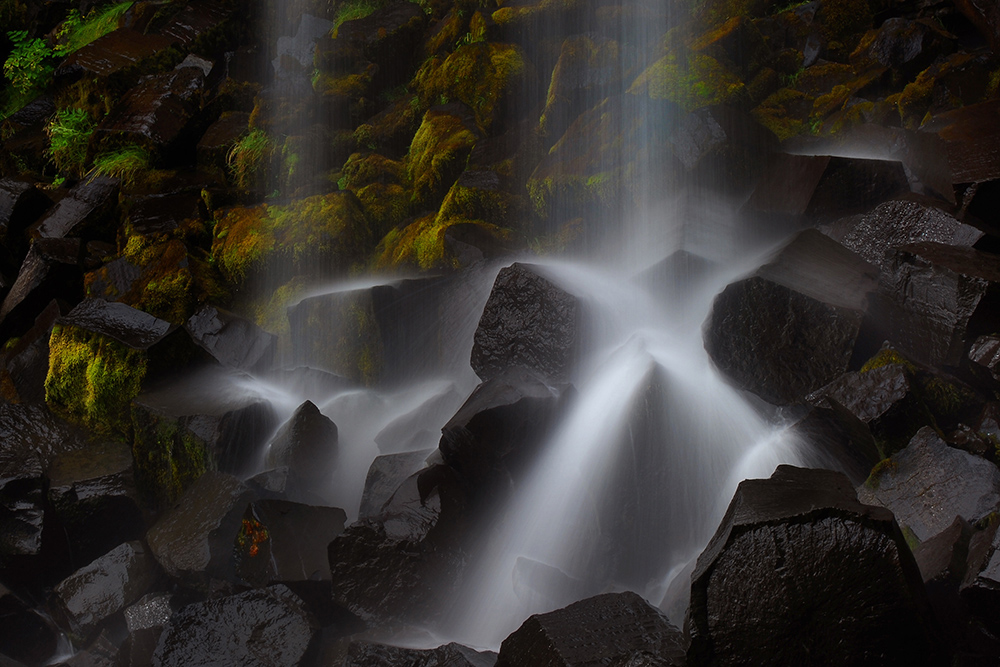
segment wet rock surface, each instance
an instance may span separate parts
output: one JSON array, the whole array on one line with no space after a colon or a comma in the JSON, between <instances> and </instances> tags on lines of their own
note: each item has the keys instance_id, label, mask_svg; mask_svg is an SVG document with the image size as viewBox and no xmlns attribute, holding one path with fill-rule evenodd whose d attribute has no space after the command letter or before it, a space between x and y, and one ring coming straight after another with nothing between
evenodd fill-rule
<instances>
[{"instance_id":1,"label":"wet rock surface","mask_svg":"<svg viewBox=\"0 0 1000 667\"><path fill-rule=\"evenodd\" d=\"M377 516L401 483L424 467L426 460L433 450L418 451L383 455L376 457L369 468L359 511L359 518Z\"/></svg>"},{"instance_id":2,"label":"wet rock surface","mask_svg":"<svg viewBox=\"0 0 1000 667\"><path fill-rule=\"evenodd\" d=\"M699 558L692 580L692 594L688 625L691 641L688 664L740 664L744 661L788 664L821 656L824 664L876 661L882 664L938 663L943 653L916 564L889 511L859 503L847 478L837 473L780 466L770 479L742 481L719 529Z\"/></svg>"},{"instance_id":3,"label":"wet rock surface","mask_svg":"<svg viewBox=\"0 0 1000 667\"><path fill-rule=\"evenodd\" d=\"M20 334L30 327L35 318L49 302L58 297L75 303L82 298L82 275L79 263L81 247L78 239L41 239L33 242L14 282L0 305L0 333L8 336Z\"/></svg>"},{"instance_id":4,"label":"wet rock surface","mask_svg":"<svg viewBox=\"0 0 1000 667\"><path fill-rule=\"evenodd\" d=\"M83 181L73 188L68 195L53 206L50 211L31 228L31 236L35 238L53 238L78 237L89 239L106 235L110 227L112 209L115 205L120 183L116 179L105 177L97 177Z\"/></svg>"},{"instance_id":5,"label":"wet rock surface","mask_svg":"<svg viewBox=\"0 0 1000 667\"><path fill-rule=\"evenodd\" d=\"M185 327L196 343L208 352L224 366L251 371L269 368L274 356L276 344L276 337L259 328L250 321L218 308L207 306L198 311L186 322Z\"/></svg>"},{"instance_id":6,"label":"wet rock surface","mask_svg":"<svg viewBox=\"0 0 1000 667\"><path fill-rule=\"evenodd\" d=\"M371 642L359 641L351 643L343 665L347 667L386 667L405 664L414 667L433 667L439 665L453 667L492 667L496 664L497 654L490 651L478 651L456 643L450 643L434 649L423 650L409 649Z\"/></svg>"},{"instance_id":7,"label":"wet rock surface","mask_svg":"<svg viewBox=\"0 0 1000 667\"><path fill-rule=\"evenodd\" d=\"M634 593L610 593L586 599L559 610L531 617L502 643L496 667L530 664L549 664L569 667L602 664L628 664L616 662L639 656L661 665L686 665L684 639L681 632L667 620L665 616Z\"/></svg>"},{"instance_id":8,"label":"wet rock surface","mask_svg":"<svg viewBox=\"0 0 1000 667\"><path fill-rule=\"evenodd\" d=\"M60 320L62 324L72 325L89 332L109 337L133 349L146 350L160 342L176 329L176 326L125 304L105 301L101 299L86 299Z\"/></svg>"},{"instance_id":9,"label":"wet rock surface","mask_svg":"<svg viewBox=\"0 0 1000 667\"><path fill-rule=\"evenodd\" d=\"M321 493L327 486L336 467L338 447L338 430L336 424L321 413L312 402L307 401L298 407L290 419L278 432L270 443L266 460L271 467L287 466L291 472L302 479L309 489Z\"/></svg>"}]
</instances>

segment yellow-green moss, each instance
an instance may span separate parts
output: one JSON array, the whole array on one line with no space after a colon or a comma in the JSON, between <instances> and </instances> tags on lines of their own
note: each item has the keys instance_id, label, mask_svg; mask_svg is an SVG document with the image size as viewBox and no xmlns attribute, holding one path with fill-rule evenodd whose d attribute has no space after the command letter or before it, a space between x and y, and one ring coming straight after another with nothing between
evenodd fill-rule
<instances>
[{"instance_id":1,"label":"yellow-green moss","mask_svg":"<svg viewBox=\"0 0 1000 667\"><path fill-rule=\"evenodd\" d=\"M582 0L541 0L531 5L510 5L499 8L492 13L492 18L495 23L507 28L520 29L527 27L533 22L555 20L561 16L576 9L580 4Z\"/></svg>"},{"instance_id":2,"label":"yellow-green moss","mask_svg":"<svg viewBox=\"0 0 1000 667\"><path fill-rule=\"evenodd\" d=\"M860 372L865 373L878 368L893 364L897 364L901 366L906 370L912 373L916 371L916 367L896 350L892 348L884 348L866 362L862 367Z\"/></svg>"},{"instance_id":3,"label":"yellow-green moss","mask_svg":"<svg viewBox=\"0 0 1000 667\"><path fill-rule=\"evenodd\" d=\"M710 105L734 103L746 97L746 86L736 75L730 72L716 59L701 53L691 53L681 49L674 49L645 70L632 84L628 90L629 94L646 95L653 99L667 99L689 111Z\"/></svg>"},{"instance_id":4,"label":"yellow-green moss","mask_svg":"<svg viewBox=\"0 0 1000 667\"><path fill-rule=\"evenodd\" d=\"M382 240L376 250L374 268L379 269L388 269L406 267L425 269L448 268L458 268L457 260L446 251L445 234L448 228L457 224L471 223L476 225L499 240L505 241L511 238L511 231L482 221L472 221L462 218L443 218L435 213L418 219L404 228L397 228L389 232Z\"/></svg>"},{"instance_id":5,"label":"yellow-green moss","mask_svg":"<svg viewBox=\"0 0 1000 667\"><path fill-rule=\"evenodd\" d=\"M70 325L55 325L49 340L49 368L45 383L45 401L54 412L102 433L128 437L131 430L129 414L131 401L138 394L146 373L147 359L145 352L133 349L104 336L91 333Z\"/></svg>"},{"instance_id":6,"label":"yellow-green moss","mask_svg":"<svg viewBox=\"0 0 1000 667\"><path fill-rule=\"evenodd\" d=\"M404 175L404 166L402 162L388 158L378 153L354 153L348 159L341 170L344 180L344 188L356 190L372 183L401 183Z\"/></svg>"},{"instance_id":7,"label":"yellow-green moss","mask_svg":"<svg viewBox=\"0 0 1000 667\"><path fill-rule=\"evenodd\" d=\"M452 9L436 26L423 44L423 53L426 58L452 47L455 43L468 29L468 19L465 12Z\"/></svg>"},{"instance_id":8,"label":"yellow-green moss","mask_svg":"<svg viewBox=\"0 0 1000 667\"><path fill-rule=\"evenodd\" d=\"M619 68L620 48L617 42L610 40L595 42L590 36L580 35L567 38L562 43L559 57L551 76L545 106L539 120L539 129L543 135L551 133L552 114L557 114L560 108L568 105L570 101L567 95L578 83L574 81L576 73L581 70L604 71L615 71ZM568 76L571 81L565 81Z\"/></svg>"},{"instance_id":9,"label":"yellow-green moss","mask_svg":"<svg viewBox=\"0 0 1000 667\"><path fill-rule=\"evenodd\" d=\"M212 247L212 256L225 277L233 283L238 283L244 280L250 268L261 264L265 255L274 249L275 243L273 231L267 221L267 205L253 207L241 207L216 211L215 236Z\"/></svg>"},{"instance_id":10,"label":"yellow-green moss","mask_svg":"<svg viewBox=\"0 0 1000 667\"><path fill-rule=\"evenodd\" d=\"M372 183L357 190L357 196L363 208L371 229L375 234L380 236L396 226L406 219L410 213L411 195L401 185L394 183L387 184L379 183Z\"/></svg>"},{"instance_id":11,"label":"yellow-green moss","mask_svg":"<svg viewBox=\"0 0 1000 667\"><path fill-rule=\"evenodd\" d=\"M751 111L751 115L762 125L771 131L778 139L783 141L792 137L806 133L810 131L809 119L815 102L813 98L797 90L789 88L783 88L770 96L759 105Z\"/></svg>"},{"instance_id":12,"label":"yellow-green moss","mask_svg":"<svg viewBox=\"0 0 1000 667\"><path fill-rule=\"evenodd\" d=\"M143 407L132 407L132 417L135 427L132 449L137 488L144 505L154 508L165 508L177 500L186 488L213 466L205 442L186 429L181 427L176 419L156 416Z\"/></svg>"},{"instance_id":13,"label":"yellow-green moss","mask_svg":"<svg viewBox=\"0 0 1000 667\"><path fill-rule=\"evenodd\" d=\"M444 59L436 56L426 60L413 79L413 84L425 106L451 101L461 101L473 110L478 125L485 130L489 129L498 113L500 105L507 94L517 90L526 66L521 47L511 44L476 42L462 45Z\"/></svg>"},{"instance_id":14,"label":"yellow-green moss","mask_svg":"<svg viewBox=\"0 0 1000 667\"><path fill-rule=\"evenodd\" d=\"M469 155L479 136L474 127L470 127L463 119L451 113L432 110L427 112L412 141L406 163L406 176L413 189L413 200L416 205L426 205L434 203L440 199L465 167Z\"/></svg>"},{"instance_id":15,"label":"yellow-green moss","mask_svg":"<svg viewBox=\"0 0 1000 667\"><path fill-rule=\"evenodd\" d=\"M892 458L885 458L875 465L872 469L865 483L866 486L873 490L877 490L880 484L881 478L887 474L894 473L898 467L897 463Z\"/></svg>"},{"instance_id":16,"label":"yellow-green moss","mask_svg":"<svg viewBox=\"0 0 1000 667\"><path fill-rule=\"evenodd\" d=\"M453 220L480 221L499 226L506 226L510 224L511 214L515 209L516 203L512 195L504 191L471 187L467 187L456 183L450 189L442 203L438 215L438 221Z\"/></svg>"},{"instance_id":17,"label":"yellow-green moss","mask_svg":"<svg viewBox=\"0 0 1000 667\"><path fill-rule=\"evenodd\" d=\"M844 56L852 52L866 31L872 27L873 15L868 0L823 0L817 18L828 41L828 51L835 50L838 43Z\"/></svg>"}]
</instances>

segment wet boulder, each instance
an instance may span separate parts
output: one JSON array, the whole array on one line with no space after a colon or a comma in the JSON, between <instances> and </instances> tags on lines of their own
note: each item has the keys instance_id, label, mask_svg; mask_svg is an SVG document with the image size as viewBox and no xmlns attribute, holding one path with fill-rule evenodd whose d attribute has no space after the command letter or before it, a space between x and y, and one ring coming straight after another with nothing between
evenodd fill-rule
<instances>
[{"instance_id":1,"label":"wet boulder","mask_svg":"<svg viewBox=\"0 0 1000 667\"><path fill-rule=\"evenodd\" d=\"M691 640L688 656L690 664L829 664L938 664L944 661L918 569L902 534L889 511L859 503L847 478L832 471L800 469L782 465L769 479L742 481L720 527L699 558L693 575L687 625Z\"/></svg>"},{"instance_id":2,"label":"wet boulder","mask_svg":"<svg viewBox=\"0 0 1000 667\"><path fill-rule=\"evenodd\" d=\"M151 664L152 656L160 636L175 611L176 597L167 593L149 593L132 604L124 610L125 619L128 636L122 647L124 667L138 667Z\"/></svg>"},{"instance_id":3,"label":"wet boulder","mask_svg":"<svg viewBox=\"0 0 1000 667\"><path fill-rule=\"evenodd\" d=\"M620 63L620 44L614 40L592 35L575 35L566 38L562 44L556 64L553 68L545 103L539 122L539 131L550 139L550 144L561 137L576 116L606 96L612 85L621 85L622 69Z\"/></svg>"},{"instance_id":4,"label":"wet boulder","mask_svg":"<svg viewBox=\"0 0 1000 667\"><path fill-rule=\"evenodd\" d=\"M1000 276L1000 258L971 248L962 248L927 242L907 245L897 249L883 266L878 288L878 307L873 313L884 337L916 361L935 367L956 368L963 362L967 348L979 335L1000 329L996 291Z\"/></svg>"},{"instance_id":5,"label":"wet boulder","mask_svg":"<svg viewBox=\"0 0 1000 667\"><path fill-rule=\"evenodd\" d=\"M138 395L131 404L135 466L141 498L148 504L164 507L174 500L206 470L213 469L232 474L247 474L253 469L265 440L277 425L277 417L270 403L260 397L239 391L232 387L232 378L225 374L202 371Z\"/></svg>"},{"instance_id":6,"label":"wet boulder","mask_svg":"<svg viewBox=\"0 0 1000 667\"><path fill-rule=\"evenodd\" d=\"M444 390L422 402L419 406L389 422L374 438L380 452L386 453L409 452L422 449L435 447L440 439L440 425L446 423L463 401L463 396L459 394L454 384L449 384Z\"/></svg>"},{"instance_id":7,"label":"wet boulder","mask_svg":"<svg viewBox=\"0 0 1000 667\"><path fill-rule=\"evenodd\" d=\"M232 556L234 540L240 528L242 517L247 505L252 499L252 494L248 487L236 478L222 473L208 472L203 475L188 489L175 506L163 514L146 535L150 550L167 574L195 586L206 586L212 578L227 579L232 577Z\"/></svg>"},{"instance_id":8,"label":"wet boulder","mask_svg":"<svg viewBox=\"0 0 1000 667\"><path fill-rule=\"evenodd\" d=\"M0 583L0 616L5 620L0 627L0 657L0 663L5 657L26 665L45 664L55 654L58 642L57 630L49 620L31 608L18 596Z\"/></svg>"},{"instance_id":9,"label":"wet boulder","mask_svg":"<svg viewBox=\"0 0 1000 667\"><path fill-rule=\"evenodd\" d=\"M487 381L510 367L523 366L553 381L569 379L577 355L581 336L582 307L578 298L565 291L543 276L534 266L516 263L500 271L498 275L475 334L471 363L478 376Z\"/></svg>"},{"instance_id":10,"label":"wet boulder","mask_svg":"<svg viewBox=\"0 0 1000 667\"><path fill-rule=\"evenodd\" d=\"M302 479L310 490L323 495L330 483L332 475L337 466L338 444L338 430L336 424L320 412L318 408L309 400L298 407L289 420L278 432L269 445L267 456L267 464L272 467L287 466L291 472Z\"/></svg>"},{"instance_id":11,"label":"wet boulder","mask_svg":"<svg viewBox=\"0 0 1000 667\"><path fill-rule=\"evenodd\" d=\"M424 450L401 453L381 455L374 459L367 473L359 511L359 518L363 519L368 517L377 516L396 490L406 479L423 468L428 457L434 450Z\"/></svg>"},{"instance_id":12,"label":"wet boulder","mask_svg":"<svg viewBox=\"0 0 1000 667\"><path fill-rule=\"evenodd\" d=\"M943 531L958 517L972 524L986 517L1000 506L1000 470L991 462L963 451L947 446L930 427L924 427L916 434L907 447L890 458L887 463L874 470L869 481L858 490L858 497L863 502L884 507L893 512L900 524L911 530L918 540L926 540Z\"/></svg>"},{"instance_id":13,"label":"wet boulder","mask_svg":"<svg viewBox=\"0 0 1000 667\"><path fill-rule=\"evenodd\" d=\"M312 506L278 499L264 499L253 502L247 509L234 547L238 556L237 570L242 579L261 585L272 582L326 581L330 579L327 549L330 542L343 532L347 515L341 508Z\"/></svg>"},{"instance_id":14,"label":"wet boulder","mask_svg":"<svg viewBox=\"0 0 1000 667\"><path fill-rule=\"evenodd\" d=\"M0 394L11 403L42 403L44 399L44 383L48 372L49 352L49 339L56 320L64 313L58 302L53 299L36 318L34 325L0 354Z\"/></svg>"},{"instance_id":15,"label":"wet boulder","mask_svg":"<svg viewBox=\"0 0 1000 667\"><path fill-rule=\"evenodd\" d=\"M195 342L223 365L232 368L249 371L260 371L269 369L276 350L277 337L258 327L252 322L227 311L212 306L206 305L188 319L184 326Z\"/></svg>"},{"instance_id":16,"label":"wet boulder","mask_svg":"<svg viewBox=\"0 0 1000 667\"><path fill-rule=\"evenodd\" d=\"M478 651L456 643L450 643L434 649L410 649L364 641L354 641L349 645L343 667L392 667L405 664L411 667L434 667L445 664L449 667L493 667L496 663L497 654L490 651Z\"/></svg>"},{"instance_id":17,"label":"wet boulder","mask_svg":"<svg viewBox=\"0 0 1000 667\"><path fill-rule=\"evenodd\" d=\"M177 231L185 221L200 220L204 217L203 213L204 201L199 193L194 191L183 191L173 193L157 194L136 198L134 203L129 209L126 221L127 235L152 236L158 234L166 234Z\"/></svg>"},{"instance_id":18,"label":"wet boulder","mask_svg":"<svg viewBox=\"0 0 1000 667\"><path fill-rule=\"evenodd\" d=\"M978 336L969 348L968 357L974 373L990 384L1000 383L1000 336L993 334Z\"/></svg>"},{"instance_id":19,"label":"wet boulder","mask_svg":"<svg viewBox=\"0 0 1000 667\"><path fill-rule=\"evenodd\" d=\"M868 477L873 466L881 460L882 456L868 426L849 411L838 404L832 403L827 407L814 407L801 419L793 425L792 430L801 441L809 444L819 456L824 467L842 472L856 485L862 484Z\"/></svg>"},{"instance_id":20,"label":"wet boulder","mask_svg":"<svg viewBox=\"0 0 1000 667\"><path fill-rule=\"evenodd\" d=\"M872 264L881 267L887 260L887 251L915 242L925 241L970 248L985 234L974 227L960 222L951 215L936 207L910 200L894 200L879 205L873 210L860 216L837 240Z\"/></svg>"},{"instance_id":21,"label":"wet boulder","mask_svg":"<svg viewBox=\"0 0 1000 667\"><path fill-rule=\"evenodd\" d=\"M269 665L300 665L316 629L300 598L282 584L189 605L174 614L160 638L153 655L153 663L165 667L190 667L195 665L238 664L248 667L263 667Z\"/></svg>"},{"instance_id":22,"label":"wet boulder","mask_svg":"<svg viewBox=\"0 0 1000 667\"><path fill-rule=\"evenodd\" d=\"M912 20L902 17L894 17L884 21L876 31L869 31L851 56L852 62L860 66L877 63L883 67L891 67L902 76L912 79L941 55L952 48L954 37L930 20L924 19Z\"/></svg>"},{"instance_id":23,"label":"wet boulder","mask_svg":"<svg viewBox=\"0 0 1000 667\"><path fill-rule=\"evenodd\" d=\"M200 42L204 43L219 32L233 12L231 7L206 0L195 0L186 4L183 9L173 16L165 26L160 30L160 34L183 46L194 47Z\"/></svg>"},{"instance_id":24,"label":"wet boulder","mask_svg":"<svg viewBox=\"0 0 1000 667\"><path fill-rule=\"evenodd\" d=\"M874 268L852 252L814 230L806 230L798 235L771 261L749 277L730 284L715 300L705 331L705 347L715 364L739 386L775 404L796 403L846 371L861 336L868 295L876 286Z\"/></svg>"},{"instance_id":25,"label":"wet boulder","mask_svg":"<svg viewBox=\"0 0 1000 667\"><path fill-rule=\"evenodd\" d=\"M55 298L75 303L82 297L83 287L82 272L80 268L81 245L78 239L40 239L33 242L14 282L0 306L0 338L5 338L22 333L28 329L38 315Z\"/></svg>"},{"instance_id":26,"label":"wet boulder","mask_svg":"<svg viewBox=\"0 0 1000 667\"><path fill-rule=\"evenodd\" d=\"M76 78L90 74L105 78L120 72L127 72L144 61L167 49L171 44L171 39L158 34L146 34L127 28L119 28L95 40L71 54L56 70L56 76Z\"/></svg>"},{"instance_id":27,"label":"wet boulder","mask_svg":"<svg viewBox=\"0 0 1000 667\"><path fill-rule=\"evenodd\" d=\"M4 246L0 254L0 266L6 274L16 272L29 248L24 238L24 231L41 216L53 203L31 182L5 178L0 180L0 240Z\"/></svg>"},{"instance_id":28,"label":"wet boulder","mask_svg":"<svg viewBox=\"0 0 1000 667\"><path fill-rule=\"evenodd\" d=\"M129 540L140 539L144 534L146 526L138 504L134 480L131 449L127 444L113 441L90 444L83 448L57 455L48 469L50 518L55 534L67 542L67 549L76 563L88 563L114 546Z\"/></svg>"},{"instance_id":29,"label":"wet boulder","mask_svg":"<svg viewBox=\"0 0 1000 667\"><path fill-rule=\"evenodd\" d=\"M452 418L443 427L439 448L445 462L460 474L469 489L470 495L485 501L507 492L515 481L525 474L547 435L551 432L568 401L574 392L566 386L552 386L539 374L520 367L510 367L480 385Z\"/></svg>"},{"instance_id":30,"label":"wet boulder","mask_svg":"<svg viewBox=\"0 0 1000 667\"><path fill-rule=\"evenodd\" d=\"M334 600L366 622L406 619L426 621L442 613L457 594L458 578L469 556L461 550L468 531L467 504L464 490L454 471L443 465L436 465L414 474L402 483L377 516L358 520L330 543L328 550Z\"/></svg>"},{"instance_id":31,"label":"wet boulder","mask_svg":"<svg viewBox=\"0 0 1000 667\"><path fill-rule=\"evenodd\" d=\"M72 574L56 587L55 592L74 632L81 637L85 637L103 621L137 600L155 583L159 572L155 560L141 542L135 541L122 544Z\"/></svg>"},{"instance_id":32,"label":"wet boulder","mask_svg":"<svg viewBox=\"0 0 1000 667\"><path fill-rule=\"evenodd\" d=\"M938 114L920 130L936 134L945 143L945 152L953 183L980 183L1000 179L1000 126L997 121L1000 116L1000 101L992 100L975 104L971 104Z\"/></svg>"},{"instance_id":33,"label":"wet boulder","mask_svg":"<svg viewBox=\"0 0 1000 667\"><path fill-rule=\"evenodd\" d=\"M641 656L652 664L678 667L685 664L685 642L681 631L671 624L663 614L633 592L599 594L550 613L533 615L502 642L496 667L514 667L518 665L550 665L562 667L580 667L602 664L632 664L625 661Z\"/></svg>"},{"instance_id":34,"label":"wet boulder","mask_svg":"<svg viewBox=\"0 0 1000 667\"><path fill-rule=\"evenodd\" d=\"M226 111L206 131L199 141L196 150L198 164L205 167L216 167L221 168L227 166L227 157L234 144L249 131L249 113L238 111Z\"/></svg>"},{"instance_id":35,"label":"wet boulder","mask_svg":"<svg viewBox=\"0 0 1000 667\"><path fill-rule=\"evenodd\" d=\"M414 54L419 42L426 19L419 7L408 6L401 3L394 3L378 9L366 17L341 23L335 32L326 39L320 39L317 44L317 61L322 69L333 69L338 65L356 65L362 61L370 61L382 67L392 68L398 58L406 59L406 54ZM381 76L399 77L400 72L390 72ZM307 66L312 66L311 54Z\"/></svg>"},{"instance_id":36,"label":"wet boulder","mask_svg":"<svg viewBox=\"0 0 1000 667\"><path fill-rule=\"evenodd\" d=\"M28 230L31 238L51 238L78 237L87 240L96 238L113 239L117 224L117 218L114 214L120 185L118 180L104 176L99 176L95 178L82 180L70 190L69 194L57 203L36 223Z\"/></svg>"}]
</instances>

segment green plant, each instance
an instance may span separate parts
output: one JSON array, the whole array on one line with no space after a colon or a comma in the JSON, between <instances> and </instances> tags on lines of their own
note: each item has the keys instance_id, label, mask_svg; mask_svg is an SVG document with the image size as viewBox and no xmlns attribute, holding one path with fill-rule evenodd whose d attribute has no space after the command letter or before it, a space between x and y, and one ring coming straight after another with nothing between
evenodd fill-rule
<instances>
[{"instance_id":1,"label":"green plant","mask_svg":"<svg viewBox=\"0 0 1000 667\"><path fill-rule=\"evenodd\" d=\"M237 185L242 188L249 188L272 150L271 141L265 132L259 129L253 129L238 140L231 148L227 156L227 163L231 173Z\"/></svg>"},{"instance_id":2,"label":"green plant","mask_svg":"<svg viewBox=\"0 0 1000 667\"><path fill-rule=\"evenodd\" d=\"M345 22L365 18L381 7L383 3L376 0L349 0L338 7L335 13L333 21L334 25L333 31L335 31Z\"/></svg>"},{"instance_id":3,"label":"green plant","mask_svg":"<svg viewBox=\"0 0 1000 667\"><path fill-rule=\"evenodd\" d=\"M54 69L52 65L48 60L52 55L52 51L44 40L39 38L29 39L27 31L14 31L6 33L13 45L11 53L5 62L3 67L4 75L11 83L14 88L23 93L39 88L48 83Z\"/></svg>"},{"instance_id":4,"label":"green plant","mask_svg":"<svg viewBox=\"0 0 1000 667\"><path fill-rule=\"evenodd\" d=\"M119 179L126 185L134 183L137 176L147 171L150 167L151 158L149 153L146 149L136 145L131 145L98 155L94 160L94 165L90 172L90 177L101 176L106 176Z\"/></svg>"},{"instance_id":5,"label":"green plant","mask_svg":"<svg viewBox=\"0 0 1000 667\"><path fill-rule=\"evenodd\" d=\"M45 129L50 141L48 154L61 172L81 175L86 164L87 150L94 126L87 112L82 109L61 109L56 113Z\"/></svg>"},{"instance_id":6,"label":"green plant","mask_svg":"<svg viewBox=\"0 0 1000 667\"><path fill-rule=\"evenodd\" d=\"M54 52L58 55L66 55L77 50L117 28L122 15L132 6L133 2L129 1L92 9L84 18L76 8L70 11L56 33L58 42Z\"/></svg>"}]
</instances>

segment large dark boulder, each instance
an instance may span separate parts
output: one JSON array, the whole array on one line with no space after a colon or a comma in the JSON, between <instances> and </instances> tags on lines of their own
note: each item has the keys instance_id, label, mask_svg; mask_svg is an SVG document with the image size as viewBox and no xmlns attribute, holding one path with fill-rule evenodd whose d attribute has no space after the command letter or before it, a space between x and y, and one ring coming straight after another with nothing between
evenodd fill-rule
<instances>
[{"instance_id":1,"label":"large dark boulder","mask_svg":"<svg viewBox=\"0 0 1000 667\"><path fill-rule=\"evenodd\" d=\"M506 493L513 483L524 474L565 408L567 402L575 392L568 385L553 386L537 372L520 367L510 367L493 376L477 388L458 411L443 427L439 448L445 462L460 474L471 496L481 500L495 499L497 493Z\"/></svg>"},{"instance_id":2,"label":"large dark boulder","mask_svg":"<svg viewBox=\"0 0 1000 667\"><path fill-rule=\"evenodd\" d=\"M691 640L689 663L701 665L765 664L770 665L943 664L938 637L917 567L902 534L889 511L859 503L847 478L840 473L780 466L770 479L742 481L718 530L698 560L693 576L687 625Z\"/></svg>"},{"instance_id":3,"label":"large dark boulder","mask_svg":"<svg viewBox=\"0 0 1000 667\"><path fill-rule=\"evenodd\" d=\"M377 516L401 483L424 467L426 461L432 450L418 451L384 455L376 457L369 468L366 478L359 511L359 518Z\"/></svg>"},{"instance_id":4,"label":"large dark boulder","mask_svg":"<svg viewBox=\"0 0 1000 667\"><path fill-rule=\"evenodd\" d=\"M247 371L257 371L268 370L276 352L277 337L256 326L253 322L213 306L206 305L188 319L185 325L186 329L196 343L214 357L221 365Z\"/></svg>"},{"instance_id":5,"label":"large dark boulder","mask_svg":"<svg viewBox=\"0 0 1000 667\"><path fill-rule=\"evenodd\" d=\"M680 667L685 664L684 636L663 614L633 592L600 594L549 613L533 615L503 641L496 667L517 667L521 665L545 665L555 667L596 667L600 665L655 665ZM647 660L636 664L628 660Z\"/></svg>"},{"instance_id":6,"label":"large dark boulder","mask_svg":"<svg viewBox=\"0 0 1000 667\"><path fill-rule=\"evenodd\" d=\"M57 69L55 73L57 77L78 77L90 74L100 77L109 77L121 71L128 71L140 63L154 56L171 45L171 39L157 34L146 34L127 28L122 28L104 35L71 54Z\"/></svg>"},{"instance_id":7,"label":"large dark boulder","mask_svg":"<svg viewBox=\"0 0 1000 667\"><path fill-rule=\"evenodd\" d=\"M0 618L4 619L0 627L0 657L2 663L4 657L11 658L27 665L44 664L55 654L58 643L58 632L50 620L31 608L24 600L12 592L4 585L0 583Z\"/></svg>"},{"instance_id":8,"label":"large dark boulder","mask_svg":"<svg viewBox=\"0 0 1000 667\"><path fill-rule=\"evenodd\" d=\"M714 301L711 315L705 329L705 347L715 364L739 386L775 404L797 403L847 370L861 335L868 295L876 286L874 268L852 252L815 230L806 230L797 236L772 260L749 277L730 284Z\"/></svg>"},{"instance_id":9,"label":"large dark boulder","mask_svg":"<svg viewBox=\"0 0 1000 667\"><path fill-rule=\"evenodd\" d=\"M44 383L48 372L49 360L49 340L51 332L58 318L65 313L57 300L53 300L41 311L32 327L0 353L0 393L6 400L16 403L43 403L45 395Z\"/></svg>"},{"instance_id":10,"label":"large dark boulder","mask_svg":"<svg viewBox=\"0 0 1000 667\"><path fill-rule=\"evenodd\" d=\"M350 644L342 667L396 667L402 665L410 667L494 667L497 655L490 651L480 652L456 643L450 643L437 648L424 650L403 648L366 641L355 641Z\"/></svg>"},{"instance_id":11,"label":"large dark boulder","mask_svg":"<svg viewBox=\"0 0 1000 667\"><path fill-rule=\"evenodd\" d=\"M1000 100L992 100L976 104L972 104L938 114L920 130L936 134L943 141L953 183L979 183L1000 179L1000 162L996 159L1000 153ZM968 4L968 0L959 0L964 4Z\"/></svg>"},{"instance_id":12,"label":"large dark boulder","mask_svg":"<svg viewBox=\"0 0 1000 667\"><path fill-rule=\"evenodd\" d=\"M1000 258L971 248L963 248L928 242L907 245L899 248L883 266L878 288L878 308L873 309L873 315L885 338L914 360L935 367L958 368L965 358L967 349L979 335L996 331L1000 322L1000 304L997 300L1000 280Z\"/></svg>"},{"instance_id":13,"label":"large dark boulder","mask_svg":"<svg viewBox=\"0 0 1000 667\"><path fill-rule=\"evenodd\" d=\"M498 275L475 334L472 356L472 367L480 378L487 381L509 367L523 366L553 381L569 379L578 351L581 334L581 305L578 299L543 277L534 266L516 263L500 271Z\"/></svg>"},{"instance_id":14,"label":"large dark boulder","mask_svg":"<svg viewBox=\"0 0 1000 667\"><path fill-rule=\"evenodd\" d=\"M28 249L24 233L27 228L39 218L53 203L33 183L12 179L0 179L0 238L3 248L0 252L0 268L5 273L15 273Z\"/></svg>"},{"instance_id":15,"label":"large dark boulder","mask_svg":"<svg viewBox=\"0 0 1000 667\"><path fill-rule=\"evenodd\" d=\"M301 600L284 585L270 587L189 605L174 614L162 635L153 655L153 664L169 667L207 667L211 665L242 665L246 667L264 667L274 665L295 666L301 663L316 629Z\"/></svg>"},{"instance_id":16,"label":"large dark boulder","mask_svg":"<svg viewBox=\"0 0 1000 667\"><path fill-rule=\"evenodd\" d=\"M278 432L269 444L267 462L270 467L286 467L306 484L308 491L326 496L338 458L338 430L336 424L322 413L311 401L307 401L298 407L289 420Z\"/></svg>"},{"instance_id":17,"label":"large dark boulder","mask_svg":"<svg viewBox=\"0 0 1000 667\"><path fill-rule=\"evenodd\" d=\"M40 239L33 242L20 268L17 278L0 306L0 338L8 338L12 335L18 335L28 329L42 310L54 299L58 298L75 304L83 296L83 279L80 266L81 246L79 239Z\"/></svg>"},{"instance_id":18,"label":"large dark boulder","mask_svg":"<svg viewBox=\"0 0 1000 667\"><path fill-rule=\"evenodd\" d=\"M117 179L101 176L81 181L42 218L29 229L32 238L52 238L77 237L87 240L95 238L113 239L117 219L114 213L120 185Z\"/></svg>"},{"instance_id":19,"label":"large dark boulder","mask_svg":"<svg viewBox=\"0 0 1000 667\"><path fill-rule=\"evenodd\" d=\"M907 447L890 458L888 463L876 470L869 481L858 490L858 498L867 504L883 506L892 511L900 524L911 530L918 540L926 540L942 532L958 517L972 523L982 520L1000 507L1000 470L991 462L947 445L937 435L930 426L919 430Z\"/></svg>"},{"instance_id":20,"label":"large dark boulder","mask_svg":"<svg viewBox=\"0 0 1000 667\"><path fill-rule=\"evenodd\" d=\"M154 584L159 573L155 560L141 542L135 541L122 544L71 575L56 587L55 592L58 597L61 609L65 612L73 630L78 636L84 637L105 619L123 610L142 596Z\"/></svg>"}]
</instances>

